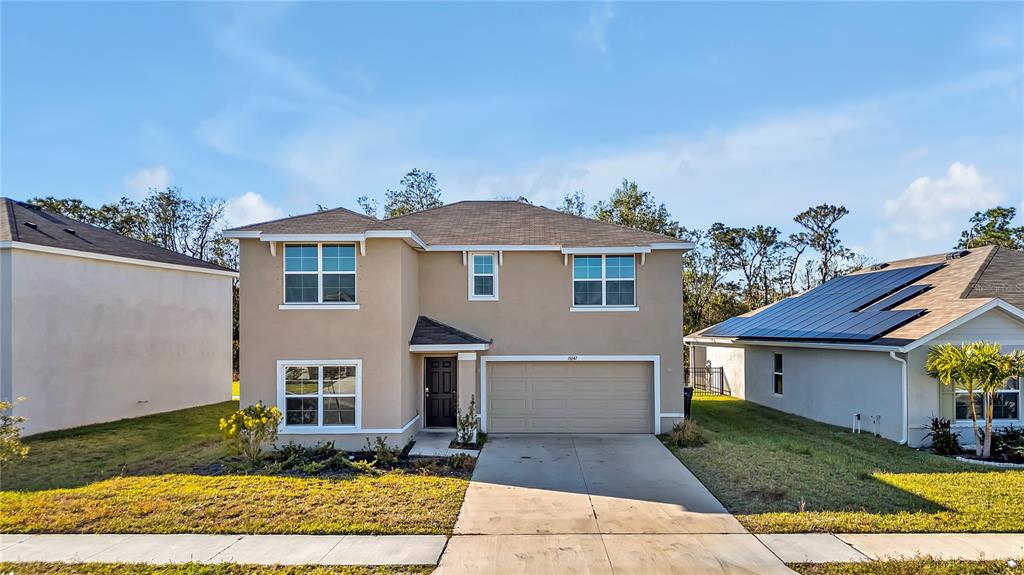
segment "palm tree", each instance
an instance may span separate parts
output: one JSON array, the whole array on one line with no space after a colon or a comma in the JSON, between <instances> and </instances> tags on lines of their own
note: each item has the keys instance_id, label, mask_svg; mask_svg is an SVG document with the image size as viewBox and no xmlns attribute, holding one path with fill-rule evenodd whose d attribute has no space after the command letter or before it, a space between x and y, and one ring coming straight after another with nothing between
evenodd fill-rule
<instances>
[{"instance_id":1,"label":"palm tree","mask_svg":"<svg viewBox=\"0 0 1024 575\"><path fill-rule=\"evenodd\" d=\"M997 392L1005 387L1007 380L1024 374L1024 352L1018 351L1003 355L999 344L991 343L977 343L976 348L976 355L978 362L978 383L985 400L985 431L982 457L987 458L991 457L992 426L995 402Z\"/></svg>"},{"instance_id":2,"label":"palm tree","mask_svg":"<svg viewBox=\"0 0 1024 575\"><path fill-rule=\"evenodd\" d=\"M974 342L961 346L944 344L931 348L926 363L926 368L931 375L937 378L945 385L955 385L967 392L970 403L970 409L975 441L976 455L985 458L991 457L991 443L996 393L1005 386L1008 379L1024 374L1024 352L1019 351L1003 355L999 343ZM983 399L985 427L983 437L978 428L978 417L974 394L980 392Z\"/></svg>"},{"instance_id":3,"label":"palm tree","mask_svg":"<svg viewBox=\"0 0 1024 575\"><path fill-rule=\"evenodd\" d=\"M978 427L978 416L974 396L977 389L978 377L978 366L974 356L970 349L971 344L964 346L958 346L947 343L930 348L925 367L931 376L937 378L943 385L950 385L966 391L969 401L976 451L976 455L980 457L982 453L982 444Z\"/></svg>"}]
</instances>

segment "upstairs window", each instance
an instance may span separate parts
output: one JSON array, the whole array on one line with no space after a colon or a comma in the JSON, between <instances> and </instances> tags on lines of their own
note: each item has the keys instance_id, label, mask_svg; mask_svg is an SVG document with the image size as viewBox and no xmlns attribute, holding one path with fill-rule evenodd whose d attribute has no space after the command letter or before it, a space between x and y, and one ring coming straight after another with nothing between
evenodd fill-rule
<instances>
[{"instance_id":1,"label":"upstairs window","mask_svg":"<svg viewBox=\"0 0 1024 575\"><path fill-rule=\"evenodd\" d=\"M582 307L631 307L636 305L635 292L635 257L631 255L599 255L595 256L573 256L573 306Z\"/></svg>"},{"instance_id":2,"label":"upstairs window","mask_svg":"<svg viewBox=\"0 0 1024 575\"><path fill-rule=\"evenodd\" d=\"M286 244L284 248L284 303L323 303L342 304L356 302L356 263L355 246L351 244Z\"/></svg>"},{"instance_id":3,"label":"upstairs window","mask_svg":"<svg viewBox=\"0 0 1024 575\"><path fill-rule=\"evenodd\" d=\"M471 253L469 260L469 300L476 300L493 301L498 299L497 265L494 253Z\"/></svg>"}]
</instances>

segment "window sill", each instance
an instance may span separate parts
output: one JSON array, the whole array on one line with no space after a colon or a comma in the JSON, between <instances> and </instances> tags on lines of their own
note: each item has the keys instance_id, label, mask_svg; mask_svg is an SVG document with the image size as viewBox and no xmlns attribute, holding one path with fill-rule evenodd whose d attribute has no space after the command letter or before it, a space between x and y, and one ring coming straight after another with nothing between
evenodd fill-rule
<instances>
[{"instance_id":1,"label":"window sill","mask_svg":"<svg viewBox=\"0 0 1024 575\"><path fill-rule=\"evenodd\" d=\"M279 310L360 310L360 304L320 304L313 303L309 304L279 304Z\"/></svg>"},{"instance_id":2,"label":"window sill","mask_svg":"<svg viewBox=\"0 0 1024 575\"><path fill-rule=\"evenodd\" d=\"M499 298L495 296L470 296L467 301L499 301Z\"/></svg>"},{"instance_id":3,"label":"window sill","mask_svg":"<svg viewBox=\"0 0 1024 575\"><path fill-rule=\"evenodd\" d=\"M639 306L624 306L620 307L608 306L596 306L592 307L580 306L570 306L570 312L639 312Z\"/></svg>"},{"instance_id":4,"label":"window sill","mask_svg":"<svg viewBox=\"0 0 1024 575\"><path fill-rule=\"evenodd\" d=\"M353 434L362 433L363 430L354 426L284 426L279 429L279 433L296 435L307 434Z\"/></svg>"}]
</instances>

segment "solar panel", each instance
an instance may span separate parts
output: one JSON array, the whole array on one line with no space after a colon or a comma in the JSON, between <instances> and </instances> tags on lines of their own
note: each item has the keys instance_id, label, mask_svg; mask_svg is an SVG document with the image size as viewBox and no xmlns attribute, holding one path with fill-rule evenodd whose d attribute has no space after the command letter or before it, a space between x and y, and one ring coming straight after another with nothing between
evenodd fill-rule
<instances>
[{"instance_id":1,"label":"solar panel","mask_svg":"<svg viewBox=\"0 0 1024 575\"><path fill-rule=\"evenodd\" d=\"M905 288L863 309L862 311L886 310L896 306L914 297L931 288L929 284L917 284Z\"/></svg>"},{"instance_id":2,"label":"solar panel","mask_svg":"<svg viewBox=\"0 0 1024 575\"><path fill-rule=\"evenodd\" d=\"M869 341L920 315L925 310L903 310L891 311L891 307L908 300L932 286L925 284L907 286L940 268L943 264L924 265L858 274L840 277L798 296L786 299L751 316L731 318L703 331L706 336L760 339L785 339Z\"/></svg>"}]
</instances>

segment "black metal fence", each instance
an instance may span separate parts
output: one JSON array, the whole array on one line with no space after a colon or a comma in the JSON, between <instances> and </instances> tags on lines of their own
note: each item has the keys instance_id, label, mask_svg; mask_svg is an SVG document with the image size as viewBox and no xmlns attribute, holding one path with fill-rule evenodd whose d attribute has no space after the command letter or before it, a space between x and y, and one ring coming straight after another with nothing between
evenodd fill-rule
<instances>
[{"instance_id":1,"label":"black metal fence","mask_svg":"<svg viewBox=\"0 0 1024 575\"><path fill-rule=\"evenodd\" d=\"M694 395L732 395L725 380L723 367L692 367L685 370L685 385L694 388Z\"/></svg>"}]
</instances>

